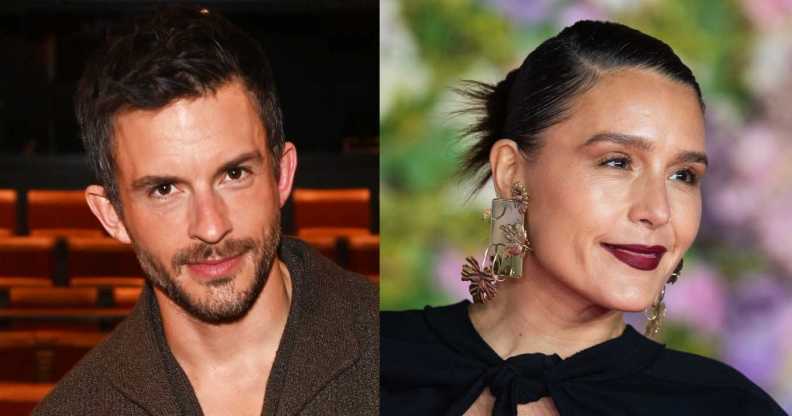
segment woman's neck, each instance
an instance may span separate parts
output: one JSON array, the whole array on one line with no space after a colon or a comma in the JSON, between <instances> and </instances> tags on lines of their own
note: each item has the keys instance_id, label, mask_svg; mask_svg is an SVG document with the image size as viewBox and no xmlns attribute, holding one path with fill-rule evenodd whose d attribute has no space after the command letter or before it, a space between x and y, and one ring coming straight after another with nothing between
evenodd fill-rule
<instances>
[{"instance_id":1,"label":"woman's neck","mask_svg":"<svg viewBox=\"0 0 792 416\"><path fill-rule=\"evenodd\" d=\"M622 335L625 325L622 312L603 308L592 303L530 261L526 261L523 278L502 282L497 296L485 305L475 304L470 307L470 318L477 331L499 356L504 358L527 353L559 354L563 359L589 347Z\"/></svg>"}]
</instances>

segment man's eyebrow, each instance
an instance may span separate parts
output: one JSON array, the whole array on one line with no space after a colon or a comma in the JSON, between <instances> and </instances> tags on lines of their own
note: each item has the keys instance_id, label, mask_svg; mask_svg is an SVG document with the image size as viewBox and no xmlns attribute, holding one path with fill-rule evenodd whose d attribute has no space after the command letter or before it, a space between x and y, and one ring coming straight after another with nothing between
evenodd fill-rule
<instances>
[{"instance_id":1,"label":"man's eyebrow","mask_svg":"<svg viewBox=\"0 0 792 416\"><path fill-rule=\"evenodd\" d=\"M183 183L187 181L177 176L165 175L147 175L133 181L131 187L133 191L153 187L161 184L172 183ZM217 176L225 172L230 169L246 162L252 161L255 163L260 163L263 161L263 157L259 151L252 151L250 152L244 153L225 163L216 171L214 176Z\"/></svg>"},{"instance_id":2,"label":"man's eyebrow","mask_svg":"<svg viewBox=\"0 0 792 416\"><path fill-rule=\"evenodd\" d=\"M644 151L650 151L655 147L649 140L643 137L619 133L607 132L595 134L579 147L582 148L601 142L609 142L638 149ZM681 151L674 159L673 164L684 163L701 163L708 167L708 158L705 153L696 151Z\"/></svg>"},{"instance_id":3,"label":"man's eyebrow","mask_svg":"<svg viewBox=\"0 0 792 416\"><path fill-rule=\"evenodd\" d=\"M152 187L163 184L172 183L180 183L185 182L180 178L175 176L159 175L148 175L137 179L133 181L131 185L132 191L138 191L138 190Z\"/></svg>"},{"instance_id":4,"label":"man's eyebrow","mask_svg":"<svg viewBox=\"0 0 792 416\"><path fill-rule=\"evenodd\" d=\"M215 177L223 173L224 173L230 169L238 166L246 162L252 162L256 164L260 164L263 162L263 158L260 152L256 150L244 153L225 163L215 172Z\"/></svg>"}]
</instances>

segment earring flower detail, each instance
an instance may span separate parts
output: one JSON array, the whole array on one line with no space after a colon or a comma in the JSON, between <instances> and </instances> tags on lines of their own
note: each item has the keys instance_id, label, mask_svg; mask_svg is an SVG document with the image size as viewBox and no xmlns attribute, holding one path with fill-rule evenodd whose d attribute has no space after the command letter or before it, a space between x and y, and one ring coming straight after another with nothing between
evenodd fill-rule
<instances>
[{"instance_id":1,"label":"earring flower detail","mask_svg":"<svg viewBox=\"0 0 792 416\"><path fill-rule=\"evenodd\" d=\"M477 260L473 257L466 257L467 264L462 265L462 281L470 282L469 291L475 302L479 303L483 303L495 296L496 286L500 280L492 274L491 266L482 270Z\"/></svg>"},{"instance_id":2,"label":"earring flower detail","mask_svg":"<svg viewBox=\"0 0 792 416\"><path fill-rule=\"evenodd\" d=\"M485 220L489 220L491 225L490 243L485 251L483 260L481 264L473 257L466 258L467 264L463 265L462 272L462 280L470 284L469 290L475 303L484 303L494 298L498 283L502 282L506 278L519 278L522 274L522 265L524 256L527 252L532 251L524 224L527 210L528 195L523 184L516 182L511 187L511 198L493 198L491 209L485 210L484 215Z\"/></svg>"},{"instance_id":3,"label":"earring flower detail","mask_svg":"<svg viewBox=\"0 0 792 416\"><path fill-rule=\"evenodd\" d=\"M666 307L664 300L666 286L664 285L656 301L647 309L644 312L647 322L644 334L648 337L655 338L660 332L666 313ZM680 259L680 261L672 273L666 283L674 284L678 280L681 275L681 271L684 265L684 261Z\"/></svg>"}]
</instances>

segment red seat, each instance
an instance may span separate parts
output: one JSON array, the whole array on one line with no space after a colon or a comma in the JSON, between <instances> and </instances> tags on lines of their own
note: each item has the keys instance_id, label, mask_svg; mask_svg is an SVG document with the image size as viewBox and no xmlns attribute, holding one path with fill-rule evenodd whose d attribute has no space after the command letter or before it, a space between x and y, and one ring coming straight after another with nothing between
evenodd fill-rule
<instances>
[{"instance_id":1,"label":"red seat","mask_svg":"<svg viewBox=\"0 0 792 416\"><path fill-rule=\"evenodd\" d=\"M0 352L4 358L4 365L0 367L0 380L23 382L55 382L64 376L87 352L98 344L107 334L99 331L65 330L13 330L0 332Z\"/></svg>"},{"instance_id":2,"label":"red seat","mask_svg":"<svg viewBox=\"0 0 792 416\"><path fill-rule=\"evenodd\" d=\"M0 236L7 235L11 235L14 231L16 227L16 213L17 195L14 190L0 189Z\"/></svg>"},{"instance_id":3,"label":"red seat","mask_svg":"<svg viewBox=\"0 0 792 416\"><path fill-rule=\"evenodd\" d=\"M337 239L335 236L323 235L310 235L305 238L301 238L301 239L327 257L338 263L339 261L337 250Z\"/></svg>"},{"instance_id":4,"label":"red seat","mask_svg":"<svg viewBox=\"0 0 792 416\"><path fill-rule=\"evenodd\" d=\"M0 276L29 277L39 277L49 279L53 271L55 262L54 257L55 238L38 236L39 237L6 237L0 238Z\"/></svg>"},{"instance_id":5,"label":"red seat","mask_svg":"<svg viewBox=\"0 0 792 416\"><path fill-rule=\"evenodd\" d=\"M32 235L79 236L103 236L104 232L100 222L95 217L88 206L82 190L69 190L65 191L53 190L30 190L27 195L28 205L28 227Z\"/></svg>"},{"instance_id":6,"label":"red seat","mask_svg":"<svg viewBox=\"0 0 792 416\"><path fill-rule=\"evenodd\" d=\"M101 237L67 237L68 249L68 263L67 268L69 276L73 277L102 276L120 276L139 277L144 275L137 258L131 245L122 243L111 238Z\"/></svg>"},{"instance_id":7,"label":"red seat","mask_svg":"<svg viewBox=\"0 0 792 416\"><path fill-rule=\"evenodd\" d=\"M379 276L379 235L357 235L348 237L349 247L349 261L347 266L350 270L370 277L370 280L375 281L374 276Z\"/></svg>"},{"instance_id":8,"label":"red seat","mask_svg":"<svg viewBox=\"0 0 792 416\"><path fill-rule=\"evenodd\" d=\"M370 191L365 188L353 188L351 189L297 189L293 192L294 216L294 223L297 231L308 228L324 228L329 227L333 228L360 229L368 230L370 226Z\"/></svg>"},{"instance_id":9,"label":"red seat","mask_svg":"<svg viewBox=\"0 0 792 416\"><path fill-rule=\"evenodd\" d=\"M54 383L32 383L2 382L0 385L0 414L7 416L25 416L29 415L38 402L42 400L53 387Z\"/></svg>"}]
</instances>

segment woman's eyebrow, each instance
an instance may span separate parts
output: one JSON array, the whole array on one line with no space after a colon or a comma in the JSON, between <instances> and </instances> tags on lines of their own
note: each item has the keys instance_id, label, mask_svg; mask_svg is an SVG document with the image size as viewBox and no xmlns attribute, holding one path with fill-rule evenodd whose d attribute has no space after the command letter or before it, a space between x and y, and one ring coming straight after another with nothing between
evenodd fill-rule
<instances>
[{"instance_id":1,"label":"woman's eyebrow","mask_svg":"<svg viewBox=\"0 0 792 416\"><path fill-rule=\"evenodd\" d=\"M609 132L601 132L603 133L598 133L589 138L586 142L579 146L581 148L587 147L600 142L609 142L646 151L651 151L654 147L651 141L641 136L630 135L621 133Z\"/></svg>"},{"instance_id":2,"label":"woman's eyebrow","mask_svg":"<svg viewBox=\"0 0 792 416\"><path fill-rule=\"evenodd\" d=\"M584 148L600 142L608 142L649 152L654 149L654 145L649 139L639 136L620 133L608 132L604 132L595 134L578 147ZM683 163L701 163L708 167L708 158L705 153L697 151L680 151L674 159L672 164Z\"/></svg>"}]
</instances>

